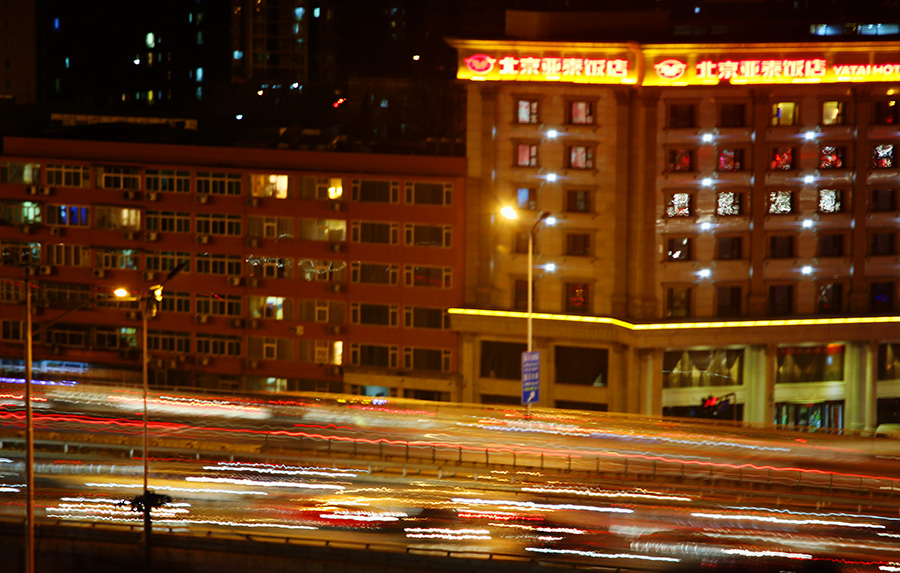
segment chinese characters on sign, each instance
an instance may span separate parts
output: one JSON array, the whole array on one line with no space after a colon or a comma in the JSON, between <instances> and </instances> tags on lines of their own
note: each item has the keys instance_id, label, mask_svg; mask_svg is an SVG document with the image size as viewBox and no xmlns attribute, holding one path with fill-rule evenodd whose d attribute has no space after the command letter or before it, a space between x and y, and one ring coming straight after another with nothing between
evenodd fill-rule
<instances>
[{"instance_id":1,"label":"chinese characters on sign","mask_svg":"<svg viewBox=\"0 0 900 573\"><path fill-rule=\"evenodd\" d=\"M559 79L575 80L583 78L608 78L618 81L627 78L629 70L629 60L619 58L551 57L523 56L519 57L508 55L497 58L484 54L477 54L463 59L467 70L476 77L483 77L489 75L497 76L501 79Z\"/></svg>"}]
</instances>

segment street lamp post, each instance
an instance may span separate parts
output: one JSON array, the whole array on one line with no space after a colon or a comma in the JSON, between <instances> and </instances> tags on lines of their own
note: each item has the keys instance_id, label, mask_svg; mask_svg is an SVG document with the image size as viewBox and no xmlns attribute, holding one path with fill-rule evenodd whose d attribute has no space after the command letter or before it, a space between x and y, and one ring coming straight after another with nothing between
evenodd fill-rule
<instances>
[{"instance_id":1,"label":"street lamp post","mask_svg":"<svg viewBox=\"0 0 900 573\"><path fill-rule=\"evenodd\" d=\"M527 266L527 352L532 352L533 348L533 267L534 244L535 235L539 225L544 222L551 225L553 224L555 220L550 212L546 211L541 211L538 215L529 232L528 237ZM501 213L509 219L514 220L518 218L518 214L516 210L508 206L501 209ZM531 401L526 404L526 412L529 417L531 413Z\"/></svg>"},{"instance_id":2,"label":"street lamp post","mask_svg":"<svg viewBox=\"0 0 900 573\"><path fill-rule=\"evenodd\" d=\"M25 297L26 301L25 362L24 396L26 423L25 441L26 457L25 463L26 485L26 531L25 554L25 573L34 573L35 543L34 506L34 433L32 402L33 350L32 334L33 336L31 284L27 275L24 283L26 292ZM29 266L25 269L33 268Z\"/></svg>"}]
</instances>

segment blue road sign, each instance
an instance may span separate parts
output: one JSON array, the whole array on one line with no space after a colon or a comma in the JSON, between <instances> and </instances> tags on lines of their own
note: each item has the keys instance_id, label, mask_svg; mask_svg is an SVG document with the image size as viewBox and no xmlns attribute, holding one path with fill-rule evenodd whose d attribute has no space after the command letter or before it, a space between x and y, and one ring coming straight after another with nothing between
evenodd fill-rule
<instances>
[{"instance_id":1,"label":"blue road sign","mask_svg":"<svg viewBox=\"0 0 900 573\"><path fill-rule=\"evenodd\" d=\"M537 402L539 398L540 376L540 351L522 352L521 364L522 380L522 404L525 405Z\"/></svg>"}]
</instances>

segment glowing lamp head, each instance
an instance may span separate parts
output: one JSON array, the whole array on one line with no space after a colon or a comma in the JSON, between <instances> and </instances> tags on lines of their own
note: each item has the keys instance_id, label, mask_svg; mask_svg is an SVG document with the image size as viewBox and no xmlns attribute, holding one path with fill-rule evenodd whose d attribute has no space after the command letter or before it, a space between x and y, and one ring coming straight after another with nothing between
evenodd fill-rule
<instances>
[{"instance_id":1,"label":"glowing lamp head","mask_svg":"<svg viewBox=\"0 0 900 573\"><path fill-rule=\"evenodd\" d=\"M551 173L547 174L546 179L549 182L555 182L557 179L557 174L555 173Z\"/></svg>"},{"instance_id":2,"label":"glowing lamp head","mask_svg":"<svg viewBox=\"0 0 900 573\"><path fill-rule=\"evenodd\" d=\"M556 265L553 263L549 263L545 265L544 266L544 270L548 272L554 272L556 269Z\"/></svg>"},{"instance_id":3,"label":"glowing lamp head","mask_svg":"<svg viewBox=\"0 0 900 573\"><path fill-rule=\"evenodd\" d=\"M504 206L500 211L501 214L508 219L513 220L518 219L518 213L513 207L509 206Z\"/></svg>"},{"instance_id":4,"label":"glowing lamp head","mask_svg":"<svg viewBox=\"0 0 900 573\"><path fill-rule=\"evenodd\" d=\"M702 137L702 141L705 143L711 143L713 139L713 135L710 133L704 133Z\"/></svg>"},{"instance_id":5,"label":"glowing lamp head","mask_svg":"<svg viewBox=\"0 0 900 573\"><path fill-rule=\"evenodd\" d=\"M121 287L114 290L113 293L116 297L121 298L128 297L129 293L127 289Z\"/></svg>"},{"instance_id":6,"label":"glowing lamp head","mask_svg":"<svg viewBox=\"0 0 900 573\"><path fill-rule=\"evenodd\" d=\"M813 270L811 266L803 266L801 270L801 271L803 275L808 275L812 274L812 270Z\"/></svg>"},{"instance_id":7,"label":"glowing lamp head","mask_svg":"<svg viewBox=\"0 0 900 573\"><path fill-rule=\"evenodd\" d=\"M712 226L711 223L707 222L703 222L701 225L701 230L702 230L706 231L711 229Z\"/></svg>"},{"instance_id":8,"label":"glowing lamp head","mask_svg":"<svg viewBox=\"0 0 900 573\"><path fill-rule=\"evenodd\" d=\"M549 226L553 226L557 223L557 219L553 216L549 216L544 220L545 224Z\"/></svg>"},{"instance_id":9,"label":"glowing lamp head","mask_svg":"<svg viewBox=\"0 0 900 573\"><path fill-rule=\"evenodd\" d=\"M805 131L805 138L807 141L811 141L816 138L814 137L816 136L815 132L811 131L807 131L806 133Z\"/></svg>"},{"instance_id":10,"label":"glowing lamp head","mask_svg":"<svg viewBox=\"0 0 900 573\"><path fill-rule=\"evenodd\" d=\"M705 268L698 271L698 273L699 277L704 278L709 278L711 275L711 270L707 268Z\"/></svg>"},{"instance_id":11,"label":"glowing lamp head","mask_svg":"<svg viewBox=\"0 0 900 573\"><path fill-rule=\"evenodd\" d=\"M704 187L708 187L712 185L712 179L710 178L703 178L701 182Z\"/></svg>"},{"instance_id":12,"label":"glowing lamp head","mask_svg":"<svg viewBox=\"0 0 900 573\"><path fill-rule=\"evenodd\" d=\"M812 184L815 180L814 176L810 175L808 175L804 177L804 182L807 184Z\"/></svg>"},{"instance_id":13,"label":"glowing lamp head","mask_svg":"<svg viewBox=\"0 0 900 573\"><path fill-rule=\"evenodd\" d=\"M553 129L547 131L547 137L551 139L555 139L558 135L558 131Z\"/></svg>"},{"instance_id":14,"label":"glowing lamp head","mask_svg":"<svg viewBox=\"0 0 900 573\"><path fill-rule=\"evenodd\" d=\"M813 226L813 222L811 219L807 219L802 222L802 227L805 228L810 228Z\"/></svg>"}]
</instances>

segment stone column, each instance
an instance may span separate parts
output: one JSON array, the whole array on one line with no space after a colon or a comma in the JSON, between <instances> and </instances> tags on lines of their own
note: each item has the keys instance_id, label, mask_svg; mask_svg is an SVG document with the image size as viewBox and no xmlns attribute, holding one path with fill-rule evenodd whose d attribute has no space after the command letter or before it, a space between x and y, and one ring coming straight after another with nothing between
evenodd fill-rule
<instances>
[{"instance_id":1,"label":"stone column","mask_svg":"<svg viewBox=\"0 0 900 573\"><path fill-rule=\"evenodd\" d=\"M874 430L877 422L877 377L875 371L875 361L877 354L877 343L871 342L856 342L847 344L845 351L844 377L845 383L844 428L850 430Z\"/></svg>"},{"instance_id":2,"label":"stone column","mask_svg":"<svg viewBox=\"0 0 900 573\"><path fill-rule=\"evenodd\" d=\"M640 350L638 360L640 364L638 369L639 375L635 382L639 382L639 402L637 412L649 416L662 416L662 396L663 386L662 382L663 374L662 370L664 350L660 348Z\"/></svg>"}]
</instances>

